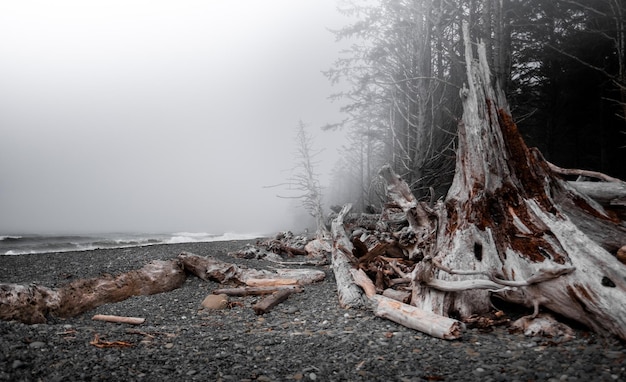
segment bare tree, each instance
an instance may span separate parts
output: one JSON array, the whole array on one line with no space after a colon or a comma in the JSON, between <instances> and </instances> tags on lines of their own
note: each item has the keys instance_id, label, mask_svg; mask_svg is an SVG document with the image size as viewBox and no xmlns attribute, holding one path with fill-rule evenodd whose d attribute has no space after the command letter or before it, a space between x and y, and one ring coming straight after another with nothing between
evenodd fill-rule
<instances>
[{"instance_id":1,"label":"bare tree","mask_svg":"<svg viewBox=\"0 0 626 382\"><path fill-rule=\"evenodd\" d=\"M296 146L296 165L292 168L293 174L286 183L273 186L271 187L283 186L287 186L289 190L297 192L297 195L277 195L281 198L296 199L301 201L302 205L316 221L316 237L321 240L329 238L329 233L325 223L322 201L322 191L318 175L315 169L317 164L314 158L320 153L313 150L312 136L306 131L306 126L303 121L299 121L297 128L295 140Z\"/></svg>"}]
</instances>

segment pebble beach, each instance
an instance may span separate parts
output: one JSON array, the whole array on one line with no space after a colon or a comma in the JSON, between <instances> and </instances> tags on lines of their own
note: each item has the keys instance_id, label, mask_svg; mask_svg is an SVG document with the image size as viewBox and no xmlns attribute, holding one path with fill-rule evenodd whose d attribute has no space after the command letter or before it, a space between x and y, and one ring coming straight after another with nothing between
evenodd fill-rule
<instances>
[{"instance_id":1,"label":"pebble beach","mask_svg":"<svg viewBox=\"0 0 626 382\"><path fill-rule=\"evenodd\" d=\"M200 304L207 295L223 285L189 276L182 288L170 292L147 296L135 296L117 303L104 305L76 317L63 319L51 317L46 324L27 325L12 321L0 321L0 380L15 381L411 381L626 381L626 345L615 339L600 336L576 326L574 339L560 344L549 338L527 337L502 326L490 330L468 329L461 339L452 341L440 340L375 316L369 310L345 310L339 307L333 274L329 266L321 266L327 275L324 281L304 287L304 292L294 294L267 313L257 316L252 307L261 297L231 297L229 307L221 310L203 310ZM183 251L255 268L273 268L275 264L261 260L233 258L227 254L255 241L224 241L220 242L177 244L32 255L0 256L0 283L37 284L53 288L77 279L97 277L106 273L113 275L139 268L151 261L172 259ZM138 326L91 320L95 314L141 317L146 321Z\"/></svg>"}]
</instances>

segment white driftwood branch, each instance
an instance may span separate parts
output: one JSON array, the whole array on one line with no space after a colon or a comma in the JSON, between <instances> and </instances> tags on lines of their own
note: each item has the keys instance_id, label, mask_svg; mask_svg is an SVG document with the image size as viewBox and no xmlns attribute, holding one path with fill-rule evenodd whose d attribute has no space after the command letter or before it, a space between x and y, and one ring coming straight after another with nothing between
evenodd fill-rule
<instances>
[{"instance_id":1,"label":"white driftwood branch","mask_svg":"<svg viewBox=\"0 0 626 382\"><path fill-rule=\"evenodd\" d=\"M102 321L116 323L122 323L134 325L139 325L145 323L145 318L135 317L122 316L112 315L103 315L99 314L92 316L92 320Z\"/></svg>"},{"instance_id":2,"label":"white driftwood branch","mask_svg":"<svg viewBox=\"0 0 626 382\"><path fill-rule=\"evenodd\" d=\"M465 326L462 322L446 317L434 314L385 296L376 294L376 289L370 278L365 274L363 270L358 270L352 269L351 274L356 284L360 286L364 291L371 303L373 312L376 316L388 319L409 328L414 329L427 334L431 336L443 339L456 339L461 336Z\"/></svg>"},{"instance_id":3,"label":"white driftwood branch","mask_svg":"<svg viewBox=\"0 0 626 382\"><path fill-rule=\"evenodd\" d=\"M304 285L314 283L323 280L326 274L321 270L303 269L279 269L274 271L253 269L242 267L232 263L227 263L211 257L202 257L191 253L183 252L178 257L182 264L185 270L204 280L211 280L223 283L231 280L245 284L249 286L268 286L291 285Z\"/></svg>"},{"instance_id":4,"label":"white driftwood branch","mask_svg":"<svg viewBox=\"0 0 626 382\"><path fill-rule=\"evenodd\" d=\"M332 261L332 267L336 280L338 295L340 305L344 308L358 308L364 306L364 301L361 290L358 286L354 284L350 271L354 268L350 257L353 246L346 233L343 224L343 219L350 212L352 205L347 203L342 209L331 225L331 233L333 237L333 246L331 255Z\"/></svg>"}]
</instances>

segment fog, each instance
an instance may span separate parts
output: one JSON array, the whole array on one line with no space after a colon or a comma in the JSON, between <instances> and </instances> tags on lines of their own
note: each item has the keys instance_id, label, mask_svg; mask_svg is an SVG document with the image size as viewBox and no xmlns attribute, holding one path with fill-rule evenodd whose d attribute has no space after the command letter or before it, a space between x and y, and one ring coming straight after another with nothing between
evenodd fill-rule
<instances>
[{"instance_id":1,"label":"fog","mask_svg":"<svg viewBox=\"0 0 626 382\"><path fill-rule=\"evenodd\" d=\"M304 220L294 212L294 201L277 198L282 189L264 187L286 181L293 166L295 129L300 119L308 124L317 148L324 150L318 169L322 175L327 174L336 159L340 134L322 132L318 127L341 119L338 106L327 99L335 90L321 73L332 65L340 50L328 28L338 28L343 21L333 0L79 1L8 1L0 3L0 233L163 232L269 232L298 226Z\"/></svg>"}]
</instances>

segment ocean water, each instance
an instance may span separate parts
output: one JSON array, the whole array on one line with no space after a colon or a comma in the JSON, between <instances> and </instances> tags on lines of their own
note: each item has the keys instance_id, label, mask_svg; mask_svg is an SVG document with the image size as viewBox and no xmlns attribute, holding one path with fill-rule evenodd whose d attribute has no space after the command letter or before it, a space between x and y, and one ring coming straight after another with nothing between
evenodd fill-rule
<instances>
[{"instance_id":1,"label":"ocean water","mask_svg":"<svg viewBox=\"0 0 626 382\"><path fill-rule=\"evenodd\" d=\"M0 255L14 255L91 250L109 248L122 248L164 244L222 241L235 240L247 240L262 237L267 235L249 233L249 234L232 233L216 234L192 232L180 232L171 234L119 233L85 235L37 235L33 234L23 235L0 235Z\"/></svg>"}]
</instances>

